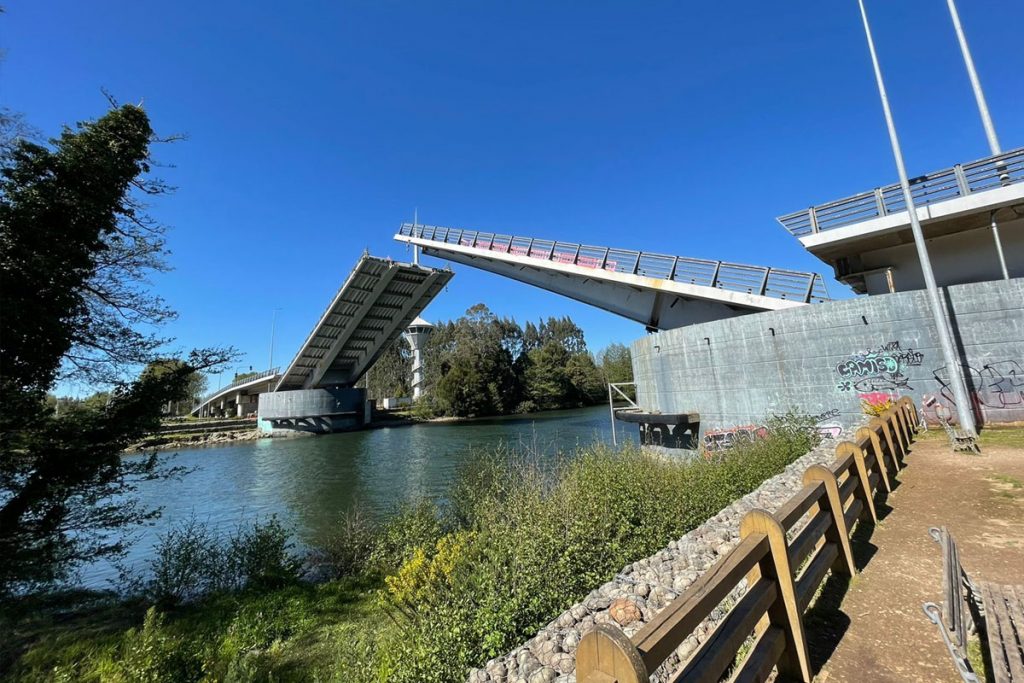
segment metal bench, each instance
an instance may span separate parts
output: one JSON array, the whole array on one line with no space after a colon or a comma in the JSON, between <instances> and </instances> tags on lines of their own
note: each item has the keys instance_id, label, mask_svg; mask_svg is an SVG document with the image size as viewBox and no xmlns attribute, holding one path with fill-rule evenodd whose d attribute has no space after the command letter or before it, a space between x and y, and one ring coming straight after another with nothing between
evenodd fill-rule
<instances>
[{"instance_id":1,"label":"metal bench","mask_svg":"<svg viewBox=\"0 0 1024 683\"><path fill-rule=\"evenodd\" d=\"M961 566L956 541L945 527L929 529L929 533L942 548L943 564L943 602L941 608L934 603L924 603L923 608L926 615L937 626L963 680L969 683L975 683L979 680L967 662L967 633L974 630L970 606L974 606L982 620L986 634L993 676L996 683L1024 683L1024 586L1003 586L986 582L973 583Z\"/></svg>"}]
</instances>

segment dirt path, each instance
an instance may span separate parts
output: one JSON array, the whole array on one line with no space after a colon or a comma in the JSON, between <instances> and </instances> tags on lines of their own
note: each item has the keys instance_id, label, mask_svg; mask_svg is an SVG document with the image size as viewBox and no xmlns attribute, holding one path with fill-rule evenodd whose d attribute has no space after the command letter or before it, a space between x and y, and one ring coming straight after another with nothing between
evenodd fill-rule
<instances>
[{"instance_id":1,"label":"dirt path","mask_svg":"<svg viewBox=\"0 0 1024 683\"><path fill-rule=\"evenodd\" d=\"M876 528L861 529L854 549L863 571L847 585L823 594L820 603L839 603L838 611L824 604L820 615L809 613L808 633L819 681L920 681L957 683L960 679L934 625L925 618L921 606L924 601L941 602L941 558L938 545L928 535L928 527L946 525L958 540L962 564L970 576L1003 583L1024 583L1024 439L1008 434L993 439L980 456L952 454L943 435L931 432L916 442L898 486L880 510L887 512Z\"/></svg>"}]
</instances>

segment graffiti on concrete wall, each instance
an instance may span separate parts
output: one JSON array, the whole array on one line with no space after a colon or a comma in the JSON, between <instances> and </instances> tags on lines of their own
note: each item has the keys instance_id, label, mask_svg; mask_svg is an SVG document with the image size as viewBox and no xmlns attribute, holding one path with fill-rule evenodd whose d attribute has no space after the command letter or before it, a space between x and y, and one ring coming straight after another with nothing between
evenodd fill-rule
<instances>
[{"instance_id":1,"label":"graffiti on concrete wall","mask_svg":"<svg viewBox=\"0 0 1024 683\"><path fill-rule=\"evenodd\" d=\"M705 452L726 450L740 443L748 442L767 436L768 432L767 427L751 424L740 426L706 431L703 440L703 444Z\"/></svg>"},{"instance_id":2,"label":"graffiti on concrete wall","mask_svg":"<svg viewBox=\"0 0 1024 683\"><path fill-rule=\"evenodd\" d=\"M899 341L890 341L873 350L861 351L838 363L834 369L838 377L837 389L841 391L852 391L860 393L885 392L898 392L903 389L912 389L905 372L907 368L921 365L924 359L924 354L911 348L903 349Z\"/></svg>"},{"instance_id":3,"label":"graffiti on concrete wall","mask_svg":"<svg viewBox=\"0 0 1024 683\"><path fill-rule=\"evenodd\" d=\"M835 440L842 434L842 426L838 424L820 424L816 426L817 434L823 439Z\"/></svg>"},{"instance_id":4,"label":"graffiti on concrete wall","mask_svg":"<svg viewBox=\"0 0 1024 683\"><path fill-rule=\"evenodd\" d=\"M819 435L823 439L835 439L839 437L842 432L842 426L835 421L839 416L839 408L834 408L810 417L812 417L816 424L816 429Z\"/></svg>"},{"instance_id":5,"label":"graffiti on concrete wall","mask_svg":"<svg viewBox=\"0 0 1024 683\"><path fill-rule=\"evenodd\" d=\"M976 411L981 413L983 409L994 410L1015 410L1024 412L1024 368L1019 361L1008 359L988 362L980 365L966 365L962 366L970 393L970 399ZM938 396L926 396L924 401L928 418L935 418L936 410L943 406L950 409L956 405L947 367L941 366L933 371L933 375L940 388Z\"/></svg>"}]
</instances>

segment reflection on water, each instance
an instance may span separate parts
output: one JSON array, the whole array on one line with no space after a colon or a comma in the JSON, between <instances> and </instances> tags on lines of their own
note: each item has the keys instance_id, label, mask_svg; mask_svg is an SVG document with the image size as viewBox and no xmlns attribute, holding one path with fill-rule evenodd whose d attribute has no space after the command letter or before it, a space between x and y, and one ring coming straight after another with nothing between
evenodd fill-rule
<instances>
[{"instance_id":1,"label":"reflection on water","mask_svg":"<svg viewBox=\"0 0 1024 683\"><path fill-rule=\"evenodd\" d=\"M163 515L155 527L144 529L128 558L129 565L141 568L151 551L158 532L193 516L224 533L244 521L276 515L296 533L300 543L313 545L331 529L342 512L357 503L369 516L383 517L410 497L444 497L458 468L481 452L503 443L527 448L546 456L598 441L610 442L611 432L607 407L597 407L460 423L437 423L292 439L265 440L237 445L181 451L174 459L174 464L194 470L180 480L148 482L139 487L138 495L145 506L163 506ZM110 565L99 564L83 572L83 582L93 587L108 587L117 575ZM636 430L619 423L619 439L636 440Z\"/></svg>"}]
</instances>

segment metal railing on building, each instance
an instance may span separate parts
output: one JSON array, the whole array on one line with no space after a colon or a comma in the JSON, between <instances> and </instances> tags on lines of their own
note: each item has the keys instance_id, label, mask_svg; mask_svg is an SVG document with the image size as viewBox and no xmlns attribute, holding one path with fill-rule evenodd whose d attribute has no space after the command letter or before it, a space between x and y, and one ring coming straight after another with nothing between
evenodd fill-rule
<instances>
[{"instance_id":1,"label":"metal railing on building","mask_svg":"<svg viewBox=\"0 0 1024 683\"><path fill-rule=\"evenodd\" d=\"M659 279L806 303L818 303L830 300L821 275L796 271L595 246L443 227L405 223L400 226L399 235L492 252L497 252L586 268Z\"/></svg>"},{"instance_id":2,"label":"metal railing on building","mask_svg":"<svg viewBox=\"0 0 1024 683\"><path fill-rule=\"evenodd\" d=\"M1005 153L910 179L911 193L917 207L934 204L979 192L1024 182L1024 147ZM907 211L900 185L896 183L832 202L815 206L783 216L777 219L792 235L800 237Z\"/></svg>"}]
</instances>

